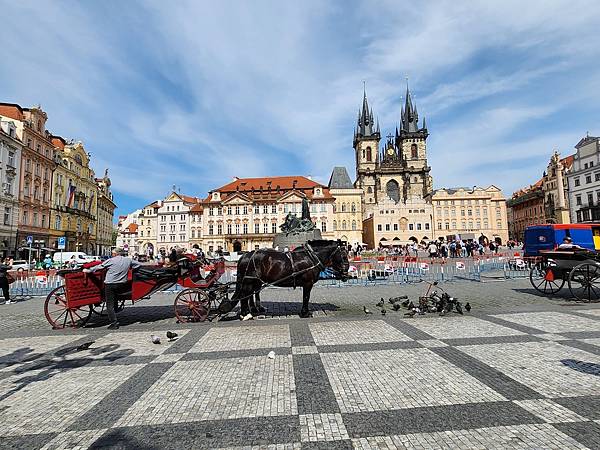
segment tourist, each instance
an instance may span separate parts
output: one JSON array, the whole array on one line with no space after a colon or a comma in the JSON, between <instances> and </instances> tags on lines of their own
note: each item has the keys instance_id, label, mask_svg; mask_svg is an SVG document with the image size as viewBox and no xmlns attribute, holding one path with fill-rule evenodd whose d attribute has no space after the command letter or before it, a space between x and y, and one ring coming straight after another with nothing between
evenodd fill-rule
<instances>
[{"instance_id":1,"label":"tourist","mask_svg":"<svg viewBox=\"0 0 600 450\"><path fill-rule=\"evenodd\" d=\"M434 259L437 255L438 250L437 247L436 243L433 241L432 240L428 247L428 251L432 264L434 260Z\"/></svg>"},{"instance_id":2,"label":"tourist","mask_svg":"<svg viewBox=\"0 0 600 450\"><path fill-rule=\"evenodd\" d=\"M7 265L4 259L0 265L0 287L2 290L5 301L5 304L17 303L10 300L9 287L8 270L10 270L11 266Z\"/></svg>"}]
</instances>

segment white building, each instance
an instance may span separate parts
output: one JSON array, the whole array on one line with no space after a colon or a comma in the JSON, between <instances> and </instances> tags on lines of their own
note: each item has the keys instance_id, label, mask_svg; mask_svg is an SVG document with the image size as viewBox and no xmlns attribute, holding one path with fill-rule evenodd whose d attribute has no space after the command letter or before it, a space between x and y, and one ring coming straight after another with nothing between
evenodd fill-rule
<instances>
[{"instance_id":1,"label":"white building","mask_svg":"<svg viewBox=\"0 0 600 450\"><path fill-rule=\"evenodd\" d=\"M125 216L119 216L117 227L117 232L116 247L127 251L130 255L139 254L140 252L138 237L139 217L142 212L141 208Z\"/></svg>"},{"instance_id":2,"label":"white building","mask_svg":"<svg viewBox=\"0 0 600 450\"><path fill-rule=\"evenodd\" d=\"M16 250L17 220L19 216L18 205L18 181L20 176L21 156L22 143L17 136L17 126L9 119L0 119L0 218L0 257L6 257L13 254Z\"/></svg>"},{"instance_id":3,"label":"white building","mask_svg":"<svg viewBox=\"0 0 600 450\"><path fill-rule=\"evenodd\" d=\"M200 204L201 200L195 197L187 196L173 191L165 200L161 202L156 212L156 234L157 238L156 247L160 253L167 253L173 248L190 249L191 226L190 210L195 206Z\"/></svg>"},{"instance_id":4,"label":"white building","mask_svg":"<svg viewBox=\"0 0 600 450\"><path fill-rule=\"evenodd\" d=\"M575 146L576 150L571 171L567 175L569 202L571 220L575 223L588 222L600 222L600 138L587 135Z\"/></svg>"}]
</instances>

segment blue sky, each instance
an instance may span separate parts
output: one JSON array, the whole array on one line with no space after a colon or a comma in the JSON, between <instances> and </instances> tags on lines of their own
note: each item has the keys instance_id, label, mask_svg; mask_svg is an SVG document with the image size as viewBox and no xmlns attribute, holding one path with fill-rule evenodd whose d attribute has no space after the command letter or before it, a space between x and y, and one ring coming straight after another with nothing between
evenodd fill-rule
<instances>
[{"instance_id":1,"label":"blue sky","mask_svg":"<svg viewBox=\"0 0 600 450\"><path fill-rule=\"evenodd\" d=\"M600 135L600 1L413 2L401 1L362 2L202 1L0 1L3 18L0 99L26 106L40 103L49 114L48 128L55 134L84 141L99 175L109 166L120 215L166 195L174 184L188 195L206 196L207 191L238 177L296 174L309 175L326 184L333 165L344 165L354 174L352 135L365 79L370 103L381 122L382 134L392 132L399 120L407 76L421 116L426 115L430 135L428 147L435 187L497 184L507 195L539 178L554 148L566 156L585 133Z\"/></svg>"}]
</instances>

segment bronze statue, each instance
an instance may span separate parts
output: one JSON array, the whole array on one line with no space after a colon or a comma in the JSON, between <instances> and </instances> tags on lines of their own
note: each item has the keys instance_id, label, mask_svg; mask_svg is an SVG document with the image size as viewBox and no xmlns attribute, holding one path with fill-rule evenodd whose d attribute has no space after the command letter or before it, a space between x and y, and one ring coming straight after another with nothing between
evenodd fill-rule
<instances>
[{"instance_id":1,"label":"bronze statue","mask_svg":"<svg viewBox=\"0 0 600 450\"><path fill-rule=\"evenodd\" d=\"M315 228L315 226L311 219L308 201L305 197L302 201L302 218L300 219L293 213L288 213L283 224L280 227L281 231L287 235L293 234L291 235L307 232L313 231Z\"/></svg>"}]
</instances>

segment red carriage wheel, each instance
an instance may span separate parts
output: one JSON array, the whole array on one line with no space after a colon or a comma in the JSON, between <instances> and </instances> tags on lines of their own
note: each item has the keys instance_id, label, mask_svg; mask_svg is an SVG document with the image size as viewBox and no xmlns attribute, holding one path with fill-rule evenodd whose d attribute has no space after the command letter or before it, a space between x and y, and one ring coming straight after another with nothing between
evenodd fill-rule
<instances>
[{"instance_id":1,"label":"red carriage wheel","mask_svg":"<svg viewBox=\"0 0 600 450\"><path fill-rule=\"evenodd\" d=\"M542 261L531 267L529 279L532 285L536 290L546 295L553 295L560 291L566 281L562 277L558 277L556 271L556 264L552 262Z\"/></svg>"},{"instance_id":2,"label":"red carriage wheel","mask_svg":"<svg viewBox=\"0 0 600 450\"><path fill-rule=\"evenodd\" d=\"M92 309L90 305L85 305L74 308L69 308L67 304L65 286L61 286L51 291L45 300L44 311L47 321L51 324L54 329L75 328L82 326L88 321L92 313Z\"/></svg>"},{"instance_id":3,"label":"red carriage wheel","mask_svg":"<svg viewBox=\"0 0 600 450\"><path fill-rule=\"evenodd\" d=\"M210 304L210 300L209 297L205 291L201 289L190 288L182 291L176 296L174 304L175 314L180 323L199 322L205 321L208 316Z\"/></svg>"}]
</instances>

